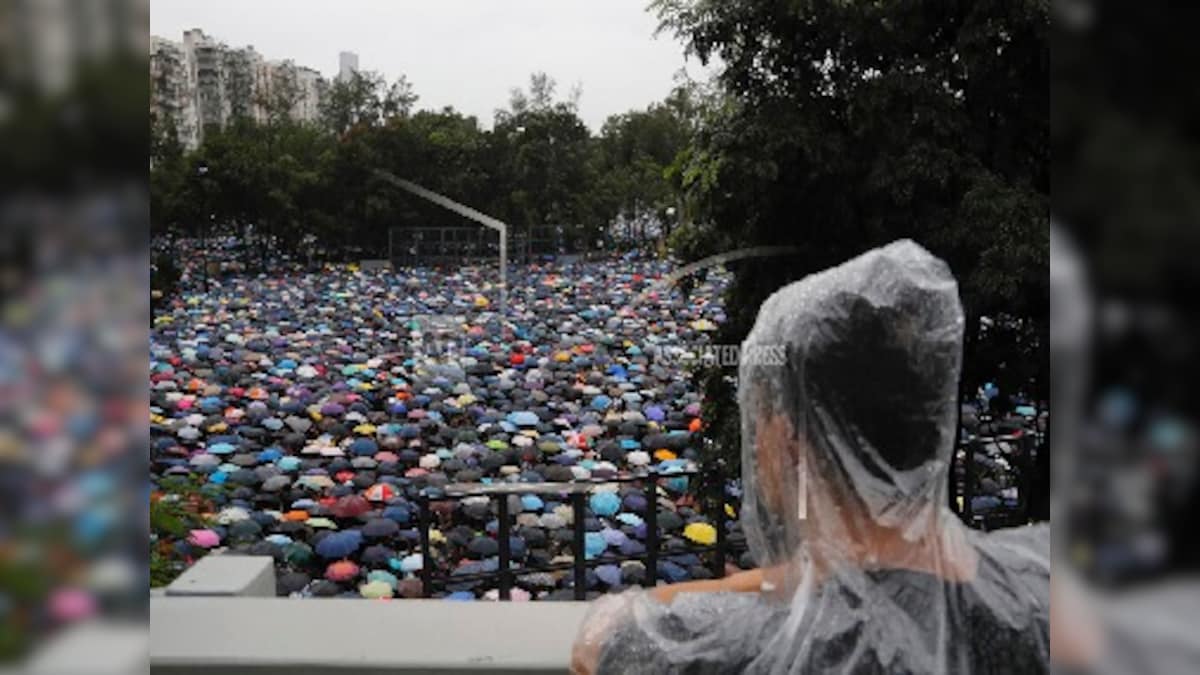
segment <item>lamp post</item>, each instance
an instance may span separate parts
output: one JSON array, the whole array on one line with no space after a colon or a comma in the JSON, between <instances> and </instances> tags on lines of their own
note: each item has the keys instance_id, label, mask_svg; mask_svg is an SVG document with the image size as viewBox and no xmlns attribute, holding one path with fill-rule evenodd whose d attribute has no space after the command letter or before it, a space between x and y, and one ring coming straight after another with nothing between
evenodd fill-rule
<instances>
[{"instance_id":1,"label":"lamp post","mask_svg":"<svg viewBox=\"0 0 1200 675\"><path fill-rule=\"evenodd\" d=\"M209 289L208 276L207 241L208 219L204 216L208 214L202 213L201 218L201 245L202 277L204 290L206 294ZM198 181L202 191L203 199L202 212L207 212L207 187L204 181L208 173L209 169L206 163L202 161L197 167Z\"/></svg>"}]
</instances>

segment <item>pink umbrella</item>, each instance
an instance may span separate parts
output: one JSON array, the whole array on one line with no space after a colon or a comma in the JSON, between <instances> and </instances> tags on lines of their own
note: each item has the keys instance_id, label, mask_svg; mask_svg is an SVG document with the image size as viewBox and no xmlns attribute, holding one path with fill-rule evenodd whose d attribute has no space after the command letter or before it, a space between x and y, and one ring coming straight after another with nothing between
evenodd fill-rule
<instances>
[{"instance_id":1,"label":"pink umbrella","mask_svg":"<svg viewBox=\"0 0 1200 675\"><path fill-rule=\"evenodd\" d=\"M388 451L382 451L377 453L374 457L375 460L381 463L388 462L392 462L394 463L399 461L399 457L396 453Z\"/></svg>"},{"instance_id":2,"label":"pink umbrella","mask_svg":"<svg viewBox=\"0 0 1200 675\"><path fill-rule=\"evenodd\" d=\"M335 582L343 582L355 578L359 572L359 567L352 562L343 560L330 564L325 573L325 578Z\"/></svg>"},{"instance_id":3,"label":"pink umbrella","mask_svg":"<svg viewBox=\"0 0 1200 675\"><path fill-rule=\"evenodd\" d=\"M409 478L414 478L428 475L428 471L422 468L418 467L414 467L409 469L405 472L405 476Z\"/></svg>"},{"instance_id":4,"label":"pink umbrella","mask_svg":"<svg viewBox=\"0 0 1200 675\"><path fill-rule=\"evenodd\" d=\"M216 546L220 543L220 538L218 534L212 530L206 529L191 530L188 539L188 543L205 548L212 548Z\"/></svg>"},{"instance_id":5,"label":"pink umbrella","mask_svg":"<svg viewBox=\"0 0 1200 675\"><path fill-rule=\"evenodd\" d=\"M88 618L96 612L96 603L94 598L84 590L69 588L55 590L48 600L49 612L56 620L66 622Z\"/></svg>"}]
</instances>

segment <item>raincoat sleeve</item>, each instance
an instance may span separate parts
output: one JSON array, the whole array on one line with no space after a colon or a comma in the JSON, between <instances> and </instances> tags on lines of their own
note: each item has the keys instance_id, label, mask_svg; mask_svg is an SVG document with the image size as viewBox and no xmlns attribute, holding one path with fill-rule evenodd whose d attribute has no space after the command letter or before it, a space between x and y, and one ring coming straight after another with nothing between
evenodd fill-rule
<instances>
[{"instance_id":1,"label":"raincoat sleeve","mask_svg":"<svg viewBox=\"0 0 1200 675\"><path fill-rule=\"evenodd\" d=\"M575 644L574 672L599 673L704 673L736 671L752 659L751 650L764 620L772 615L762 607L757 594L724 592L712 593L681 593L669 604L661 603L645 591L635 589L595 600L583 624Z\"/></svg>"}]
</instances>

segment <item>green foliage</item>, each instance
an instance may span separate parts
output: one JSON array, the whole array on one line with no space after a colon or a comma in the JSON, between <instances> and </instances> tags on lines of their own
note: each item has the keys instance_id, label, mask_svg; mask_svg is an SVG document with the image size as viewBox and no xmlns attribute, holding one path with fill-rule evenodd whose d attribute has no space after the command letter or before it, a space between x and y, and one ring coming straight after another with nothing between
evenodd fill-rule
<instances>
[{"instance_id":1,"label":"green foliage","mask_svg":"<svg viewBox=\"0 0 1200 675\"><path fill-rule=\"evenodd\" d=\"M376 169L402 176L492 214L520 229L546 225L564 226L566 238L582 245L603 237L607 225L620 214L658 213L675 204L680 189L667 170L690 138L688 97L677 92L666 102L610 119L599 136L593 135L578 116L578 88L564 100L556 98L557 83L543 72L532 75L528 90L513 90L509 108L497 111L493 130L483 130L477 120L452 109L412 111L417 97L403 76L389 85L380 75L366 72L333 84L322 102L320 125L296 124L286 113L291 104L284 99L263 124L239 115L225 128L207 132L203 147L186 155L175 140L174 120L152 120L151 214L154 231L201 235L215 222L238 227L249 243L251 231L273 237L279 247L299 254L307 235L338 260L383 253L391 227L463 224L459 217L404 192L377 177ZM257 238L264 259L266 237Z\"/></svg>"},{"instance_id":2,"label":"green foliage","mask_svg":"<svg viewBox=\"0 0 1200 675\"><path fill-rule=\"evenodd\" d=\"M1037 364L1016 378L1016 386L1048 385L1044 343L1047 317L1049 155L1048 132L1048 11L1046 2L844 2L826 0L780 3L767 0L659 0L651 4L664 30L678 35L703 62L721 64L716 95L701 102L696 140L672 167L693 218L706 226L675 239L676 254L689 261L723 250L762 245L793 245L795 255L733 263L736 280L725 299L730 319L716 336L718 343L740 344L764 298L781 285L895 239L910 237L948 261L958 279L970 326L964 382L968 389L993 376L999 363ZM719 375L699 373L709 399L711 435L736 456L736 406L731 405L733 391ZM989 347L986 361L975 349L979 316L1016 317L1026 328Z\"/></svg>"}]
</instances>

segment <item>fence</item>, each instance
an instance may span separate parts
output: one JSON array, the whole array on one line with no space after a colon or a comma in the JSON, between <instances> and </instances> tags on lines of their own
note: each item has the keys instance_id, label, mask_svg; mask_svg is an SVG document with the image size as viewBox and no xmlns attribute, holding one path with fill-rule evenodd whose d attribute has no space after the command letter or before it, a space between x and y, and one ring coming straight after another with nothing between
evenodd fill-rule
<instances>
[{"instance_id":1,"label":"fence","mask_svg":"<svg viewBox=\"0 0 1200 675\"><path fill-rule=\"evenodd\" d=\"M702 475L696 471L665 473L648 471L625 477L571 482L543 483L450 484L440 490L423 492L418 496L420 545L423 562L421 576L424 597L433 597L437 584L497 581L501 600L510 600L516 575L572 570L574 599L586 600L586 572L589 567L635 560L645 563L647 571L645 586L656 584L658 560L662 555L657 524L658 480L675 477L696 477ZM963 466L958 471L956 451L949 472L951 508L967 525L987 530L1029 522L1033 488L1033 452L1045 450L1043 436L1038 432L974 437L958 447L963 453ZM498 569L494 572L455 575L435 573L429 533L432 522L431 502L463 499L475 496L496 498L498 529ZM509 496L525 494L555 494L569 497L573 512L572 533L573 562L512 568ZM630 483L642 482L646 497L646 553L633 555L609 555L589 561L584 554L586 498L597 485ZM1018 502L1015 508L998 508L986 514L974 513L973 503L978 468L975 457L978 450L1005 443L1013 452L1006 453L1014 459ZM712 554L712 572L715 577L724 577L727 552L745 550L744 539L731 542L726 531L725 482L719 471L710 476L716 513L714 519L717 538L713 545L693 545L671 551L668 556L690 554Z\"/></svg>"},{"instance_id":2,"label":"fence","mask_svg":"<svg viewBox=\"0 0 1200 675\"><path fill-rule=\"evenodd\" d=\"M586 599L586 572L589 567L635 560L643 562L647 570L646 586L655 586L660 540L657 524L657 488L659 479L700 476L694 471L663 473L648 471L625 477L572 482L545 483L451 484L432 494L424 492L419 496L419 518L420 544L423 564L421 574L424 597L433 597L435 582L450 583L497 580L501 600L510 600L515 574L572 570L574 596L577 601ZM435 575L429 533L431 522L431 503L436 501L459 500L474 496L496 497L498 526L499 569L495 572L458 575ZM569 496L573 513L572 562L522 567L515 572L512 568L508 496L525 494L556 494ZM646 526L646 553L633 555L611 555L587 561L585 554L585 516L586 498L596 485L639 482L643 483L647 505L644 521ZM689 546L671 551L669 555L713 553L712 573L717 577L724 576L727 544L724 481L719 473L711 477L716 505L715 527L717 536L715 544Z\"/></svg>"},{"instance_id":3,"label":"fence","mask_svg":"<svg viewBox=\"0 0 1200 675\"><path fill-rule=\"evenodd\" d=\"M1036 432L1023 432L1018 434L975 436L959 446L962 451L961 471L958 465L958 453L951 459L949 496L950 506L968 526L986 530L1017 525L1031 521L1031 505L1036 501L1034 473L1034 452L1046 452L1044 435ZM979 470L976 455L990 448L994 449L1008 461L1016 477L1017 504L1011 507L1002 504L986 513L976 513L973 505Z\"/></svg>"}]
</instances>

